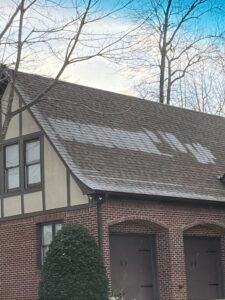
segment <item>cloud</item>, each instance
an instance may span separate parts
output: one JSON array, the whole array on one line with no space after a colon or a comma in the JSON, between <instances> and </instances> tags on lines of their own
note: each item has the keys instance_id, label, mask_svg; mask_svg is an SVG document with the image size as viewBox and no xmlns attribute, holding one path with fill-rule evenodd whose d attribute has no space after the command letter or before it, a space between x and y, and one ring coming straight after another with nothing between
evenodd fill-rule
<instances>
[{"instance_id":1,"label":"cloud","mask_svg":"<svg viewBox=\"0 0 225 300\"><path fill-rule=\"evenodd\" d=\"M79 84L97 88L124 94L135 95L135 91L133 89L133 83L131 82L129 74L122 70L120 66L101 58L96 58L90 61L86 61L76 64L72 65L67 68L63 74L62 79L68 81ZM39 66L35 68L30 68L29 71L48 76L52 76L55 72L56 66L59 67L54 61L54 57L51 57L51 63L49 59L44 62Z\"/></svg>"},{"instance_id":2,"label":"cloud","mask_svg":"<svg viewBox=\"0 0 225 300\"><path fill-rule=\"evenodd\" d=\"M95 58L88 61L80 62L70 66L66 69L61 78L68 81L80 84L116 92L134 95L133 84L129 73L124 71L119 65L102 58ZM117 35L125 32L134 25L127 20L118 16L117 18L105 18L97 22L91 23L88 29L82 37L82 42L84 46L80 45L77 51L82 55L91 53L95 47L100 47L105 44L111 39L115 39ZM62 63L54 54L49 51L44 44L35 44L34 46L30 46L23 49L23 60L21 64L21 70L48 76L54 76L59 69ZM35 10L29 12L28 20L26 18L26 25L24 35L29 33L33 26L43 26L42 15L44 16L44 26L51 26L51 20L48 25L46 15L46 11L42 12L40 7L38 7L39 13ZM4 5L0 5L0 10L4 12L6 19L12 14L14 7L14 2L10 0L5 0ZM53 8L48 8L48 12L49 16L61 19L69 19L71 18L71 11L64 10L64 14L63 18L59 15L59 9ZM5 52L4 58L7 64L15 61L16 47L10 45ZM58 49L61 55L63 55L65 48L62 40L56 40L50 45ZM17 29L18 22L16 23L14 29L14 36L10 36L16 39ZM101 41L95 41L103 32L105 36L103 36ZM0 51L3 52L3 47L0 46ZM6 59L7 55L10 56L8 60Z\"/></svg>"}]
</instances>

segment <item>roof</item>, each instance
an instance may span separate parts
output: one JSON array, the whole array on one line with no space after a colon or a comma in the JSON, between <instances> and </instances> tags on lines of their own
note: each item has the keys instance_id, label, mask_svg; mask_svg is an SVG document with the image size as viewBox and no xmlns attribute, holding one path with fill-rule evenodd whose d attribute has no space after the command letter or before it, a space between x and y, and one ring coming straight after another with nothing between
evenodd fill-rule
<instances>
[{"instance_id":1,"label":"roof","mask_svg":"<svg viewBox=\"0 0 225 300\"><path fill-rule=\"evenodd\" d=\"M47 94L41 102L31 108L33 114L73 174L85 185L93 191L99 191L118 192L161 196L218 201L225 201L225 187L218 178L225 172L225 118L188 110L101 90L61 81L59 81ZM16 85L17 90L25 102L29 103L40 91L50 83L52 79L25 73L19 73Z\"/></svg>"}]
</instances>

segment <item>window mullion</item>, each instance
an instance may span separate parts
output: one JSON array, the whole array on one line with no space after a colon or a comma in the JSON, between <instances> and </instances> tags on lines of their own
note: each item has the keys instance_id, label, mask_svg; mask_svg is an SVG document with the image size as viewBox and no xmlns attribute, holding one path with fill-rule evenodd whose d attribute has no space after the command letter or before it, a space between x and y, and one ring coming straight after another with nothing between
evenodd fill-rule
<instances>
[{"instance_id":1,"label":"window mullion","mask_svg":"<svg viewBox=\"0 0 225 300\"><path fill-rule=\"evenodd\" d=\"M5 168L4 176L5 180L4 179L5 185L5 191L8 191L8 169Z\"/></svg>"},{"instance_id":2,"label":"window mullion","mask_svg":"<svg viewBox=\"0 0 225 300\"><path fill-rule=\"evenodd\" d=\"M52 226L52 235L54 238L55 234L55 223L53 223Z\"/></svg>"},{"instance_id":3,"label":"window mullion","mask_svg":"<svg viewBox=\"0 0 225 300\"><path fill-rule=\"evenodd\" d=\"M19 166L20 182L20 186L22 191L23 191L25 187L24 180L24 146L22 138L19 143Z\"/></svg>"},{"instance_id":4,"label":"window mullion","mask_svg":"<svg viewBox=\"0 0 225 300\"><path fill-rule=\"evenodd\" d=\"M5 189L5 179L4 181L5 176L5 172L4 157L4 151L0 151L0 187L1 193L4 193Z\"/></svg>"}]
</instances>

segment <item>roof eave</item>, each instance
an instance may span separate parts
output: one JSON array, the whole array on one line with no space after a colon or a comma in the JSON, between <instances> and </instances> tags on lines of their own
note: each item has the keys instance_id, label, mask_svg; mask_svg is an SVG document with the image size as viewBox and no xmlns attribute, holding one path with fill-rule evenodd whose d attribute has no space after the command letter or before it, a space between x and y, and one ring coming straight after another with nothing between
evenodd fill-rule
<instances>
[{"instance_id":1,"label":"roof eave","mask_svg":"<svg viewBox=\"0 0 225 300\"><path fill-rule=\"evenodd\" d=\"M205 198L205 199L195 197L192 198L187 196L187 197L166 196L164 195L145 194L135 193L131 193L118 191L96 190L91 190L93 191L89 194L92 195L105 195L106 200L107 199L116 200L132 200L130 201L139 200L159 201L168 202L174 202L178 203L178 202L194 204L199 204L211 206L225 206L225 200L217 199L214 200Z\"/></svg>"}]
</instances>

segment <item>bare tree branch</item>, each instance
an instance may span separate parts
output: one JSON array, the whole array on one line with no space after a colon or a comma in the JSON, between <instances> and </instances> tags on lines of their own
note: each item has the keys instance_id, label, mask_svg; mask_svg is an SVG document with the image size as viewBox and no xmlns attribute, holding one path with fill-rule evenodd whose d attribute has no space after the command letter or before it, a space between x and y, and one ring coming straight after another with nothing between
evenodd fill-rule
<instances>
[{"instance_id":1,"label":"bare tree branch","mask_svg":"<svg viewBox=\"0 0 225 300\"><path fill-rule=\"evenodd\" d=\"M128 60L124 59L128 64L129 67L137 72L144 70L149 73L149 78L143 75L146 84L137 85L140 92L140 86L146 88L147 86L159 90L153 93L158 96L154 100L164 103L170 104L173 96L175 86L193 69L204 60L211 59L214 57L214 52L218 51L217 45L223 40L225 31L219 25L216 29L208 27L207 30L199 26L203 17L215 15L221 12L221 7L220 3L212 2L209 0L195 0L187 1L168 0L164 1L156 0L146 1L146 6L142 8L135 6L132 7L133 15L140 21L147 14L152 17L144 24L142 34L149 38L144 43L140 43L139 49L131 49ZM156 82L158 78L158 87L150 82ZM149 95L153 94L151 89ZM147 91L143 92L146 96ZM137 40L140 37L136 36Z\"/></svg>"},{"instance_id":2,"label":"bare tree branch","mask_svg":"<svg viewBox=\"0 0 225 300\"><path fill-rule=\"evenodd\" d=\"M123 40L140 26L135 24L132 28L124 32L112 33L103 33L93 32L93 26L104 19L106 19L122 10L134 0L128 0L128 1L107 12L99 9L99 0L89 0L78 3L71 1L71 5L51 0L47 0L43 8L43 2L36 0L31 1L25 6L26 0L21 0L20 5L15 4L14 14L12 15L1 33L0 47L8 48L4 60L9 65L13 66L12 71L2 65L0 70L7 75L7 79L10 83L10 92L4 105L3 118L4 121L1 127L0 144L5 137L11 121L13 117L46 99L48 92L52 89L69 65L92 59L96 57L103 57L109 59L121 51L128 46L122 45ZM13 102L16 90L17 75L22 63L42 59L38 57L42 51L42 47L46 50L51 57L55 56L61 65L50 83L28 103L19 108L13 109ZM54 7L61 10L70 9L70 12L66 16L54 16ZM71 9L73 9L74 13L71 18ZM5 36L7 32L11 32L9 36ZM17 17L19 14L19 22ZM0 80L4 80L1 76ZM49 23L47 21L49 16ZM57 18L60 20L58 23Z\"/></svg>"}]
</instances>

